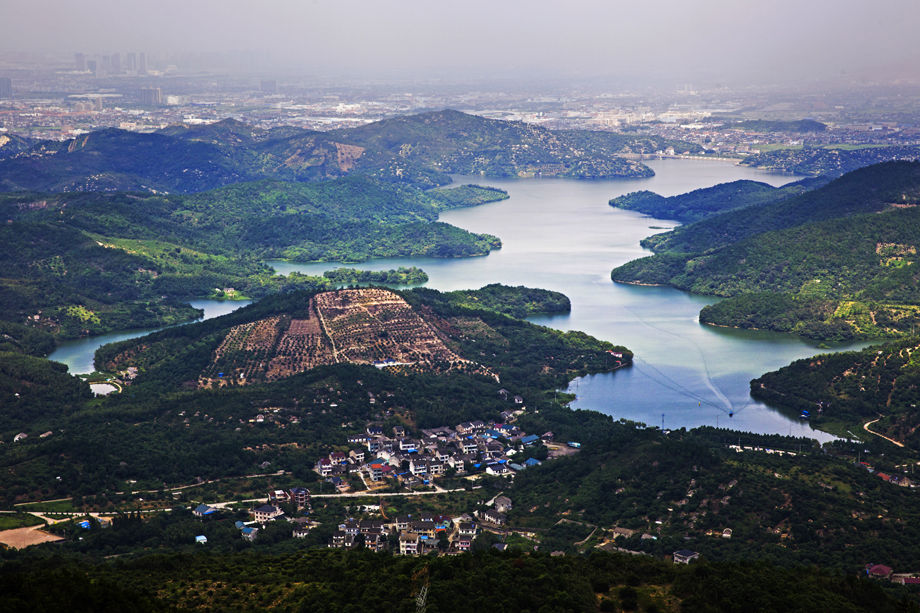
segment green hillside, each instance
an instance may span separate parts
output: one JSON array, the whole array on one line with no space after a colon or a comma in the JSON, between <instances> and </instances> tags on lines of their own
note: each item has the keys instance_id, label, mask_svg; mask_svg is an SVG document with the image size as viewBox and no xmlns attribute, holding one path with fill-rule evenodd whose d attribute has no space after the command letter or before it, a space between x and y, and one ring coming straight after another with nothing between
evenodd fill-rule
<instances>
[{"instance_id":1,"label":"green hillside","mask_svg":"<svg viewBox=\"0 0 920 613\"><path fill-rule=\"evenodd\" d=\"M504 387L535 402L550 403L555 390L582 374L612 371L631 360L630 351L581 333L551 330L487 310L462 306L462 302L478 297L475 291L461 297L428 290L414 290L400 293L454 352L484 368L454 369L440 373L415 369L388 371L369 364L329 363L268 383L197 390L196 380L215 358L215 350L233 327L281 315L290 318L306 318L312 292L278 293L222 317L160 331L150 335L102 347L96 354L97 367L119 371L137 367L137 377L121 375L125 389L121 394L73 403L64 393L53 399L53 390L66 385L41 373L48 361L24 356L17 361L35 372L35 398L50 399L43 411L25 414L29 421L5 421L0 429L0 439L8 441L20 430L31 434L21 445L0 445L0 489L4 500L78 494L87 495L122 487L126 478L148 486L193 481L197 476L224 477L256 473L263 461L312 481L318 477L309 470L324 448L342 444L343 420L359 430L380 411L393 410L414 427L434 427L470 419L493 419L514 404L497 394ZM282 428L240 427L240 418L246 423L266 407L284 407L285 423L294 416L297 420ZM489 287L482 296L505 294L510 304L535 291L528 288ZM380 332L399 334L401 322L383 323ZM274 356L267 344L255 358L266 362ZM4 384L3 405L9 403L16 388ZM59 376L85 391L85 385L60 371ZM57 435L43 439L32 435L54 428ZM60 452L70 458L66 466L58 465ZM380 400L369 405L368 394ZM44 369L60 370L55 364Z\"/></svg>"},{"instance_id":2,"label":"green hillside","mask_svg":"<svg viewBox=\"0 0 920 613\"><path fill-rule=\"evenodd\" d=\"M661 219L672 219L685 223L689 223L724 212L751 206L763 206L804 192L819 186L822 182L814 180L797 182L778 188L773 187L765 183L747 180L738 180L692 191L688 193L669 197L665 197L649 191L637 191L609 200L610 206L627 210L632 210Z\"/></svg>"},{"instance_id":3,"label":"green hillside","mask_svg":"<svg viewBox=\"0 0 920 613\"><path fill-rule=\"evenodd\" d=\"M916 409L920 398L920 366L914 354L920 349L916 335L905 339L860 351L816 356L810 359L800 360L751 382L752 395L774 405L794 412L809 411L816 425L841 431L848 427L861 436L872 438L861 428L865 422L874 421L870 430L889 436L915 450L920 448L920 412Z\"/></svg>"},{"instance_id":4,"label":"green hillside","mask_svg":"<svg viewBox=\"0 0 920 613\"><path fill-rule=\"evenodd\" d=\"M704 310L700 320L712 324L773 329L805 335L816 339L895 336L908 332L917 321L920 291L913 269L917 249L916 238L920 225L920 164L899 162L873 166L849 174L821 188L771 204L726 213L646 239L643 243L657 254L625 264L611 272L615 282L666 284L693 292L731 298Z\"/></svg>"},{"instance_id":5,"label":"green hillside","mask_svg":"<svg viewBox=\"0 0 920 613\"><path fill-rule=\"evenodd\" d=\"M908 613L915 610L914 604L900 600L904 592L887 593L877 582L802 567L786 568L761 563L677 565L636 556L599 554L588 557L552 557L548 554L490 553L429 559L385 556L363 551L345 552L327 550L307 553L253 553L217 554L192 551L168 555L149 555L125 561L89 561L86 556L11 562L3 564L0 580L9 612L62 609L74 612L132 610L140 613L196 609L227 610L277 609L307 611L392 611L402 613L424 610L441 612L486 610L501 613L552 611L562 613L593 613L597 611L643 611L713 613L748 610L789 612L832 611L851 613Z\"/></svg>"},{"instance_id":6,"label":"green hillside","mask_svg":"<svg viewBox=\"0 0 920 613\"><path fill-rule=\"evenodd\" d=\"M0 196L0 209L7 221L0 229L0 262L5 270L0 281L0 310L5 320L40 328L66 338L121 329L156 326L186 321L199 315L183 301L197 297L258 297L273 291L326 286L324 280L297 275L278 277L262 260L269 258L360 261L373 257L411 256L456 257L486 254L501 243L495 236L479 235L436 221L439 211L507 198L507 193L491 188L469 187L427 191L358 176L327 182L305 183L261 182L240 184L192 195L157 195L128 193L8 194Z\"/></svg>"}]
</instances>

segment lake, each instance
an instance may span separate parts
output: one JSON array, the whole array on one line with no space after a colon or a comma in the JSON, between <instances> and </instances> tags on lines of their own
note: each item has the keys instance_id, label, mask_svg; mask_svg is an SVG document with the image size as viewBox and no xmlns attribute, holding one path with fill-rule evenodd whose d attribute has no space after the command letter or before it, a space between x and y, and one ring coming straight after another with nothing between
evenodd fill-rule
<instances>
[{"instance_id":1,"label":"lake","mask_svg":"<svg viewBox=\"0 0 920 613\"><path fill-rule=\"evenodd\" d=\"M71 374L87 374L94 371L93 359L96 350L103 345L144 335L163 328L153 328L140 330L126 331L72 340L60 341L57 348L49 355L48 359L66 364ZM249 303L250 301L193 300L189 303L194 307L204 310L203 317L199 321L229 313Z\"/></svg>"},{"instance_id":2,"label":"lake","mask_svg":"<svg viewBox=\"0 0 920 613\"><path fill-rule=\"evenodd\" d=\"M716 299L691 295L671 288L626 286L610 282L611 268L649 253L638 246L641 238L679 224L609 207L611 197L642 189L673 195L737 179L753 179L779 186L798 177L770 174L719 160L650 160L656 176L648 179L597 181L558 179L488 179L480 177L456 177L457 183L478 183L508 190L509 200L443 213L441 220L475 232L491 233L502 238L503 248L483 257L458 259L411 258L383 259L346 266L377 271L412 265L423 268L431 278L426 286L441 290L476 288L495 282L551 289L566 293L573 303L570 315L531 318L536 323L564 330L581 330L602 339L629 347L636 355L634 366L617 372L586 377L573 381L568 391L577 395L573 407L596 410L620 418L671 428L711 425L755 432L799 435L828 440L830 436L811 429L807 422L789 418L760 403L751 401L748 381L764 373L821 350L795 337L763 332L719 329L699 325L698 310ZM62 343L50 358L67 363L75 373L92 371L92 353L102 344L139 335L137 331ZM280 273L301 272L316 275L344 264L271 262ZM237 308L244 303L195 301L208 318Z\"/></svg>"},{"instance_id":3,"label":"lake","mask_svg":"<svg viewBox=\"0 0 920 613\"><path fill-rule=\"evenodd\" d=\"M763 373L822 351L795 337L764 332L720 329L698 324L699 309L717 300L669 288L629 286L611 283L610 270L616 266L649 253L639 246L640 239L680 224L609 207L609 198L643 189L671 196L735 179L753 179L780 186L799 177L771 174L721 161L669 159L648 161L657 176L643 180L583 181L563 179L489 179L478 177L455 177L457 183L476 183L504 188L512 196L505 201L442 213L441 220L471 231L495 234L503 240L503 248L483 257L450 260L429 258L394 258L345 266L376 271L414 265L423 268L431 278L426 286L441 290L474 288L494 282L563 291L573 302L569 315L532 318L533 322L564 330L582 330L594 336L627 346L636 353L635 366L626 370L576 379L568 389L578 397L572 406L659 426L674 428L710 425L763 433L793 434L827 440L831 438L798 419L791 419L749 397L749 381ZM319 275L341 263L302 264L270 262L283 275L293 271Z\"/></svg>"}]
</instances>

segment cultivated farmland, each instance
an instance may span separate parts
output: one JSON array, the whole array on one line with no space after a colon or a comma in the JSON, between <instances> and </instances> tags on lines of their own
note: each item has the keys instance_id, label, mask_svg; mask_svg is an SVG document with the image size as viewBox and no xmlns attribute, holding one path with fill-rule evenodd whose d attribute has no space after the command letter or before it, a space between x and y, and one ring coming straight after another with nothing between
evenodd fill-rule
<instances>
[{"instance_id":1,"label":"cultivated farmland","mask_svg":"<svg viewBox=\"0 0 920 613\"><path fill-rule=\"evenodd\" d=\"M287 315L278 315L232 327L215 352L211 363L200 376L199 383L202 387L238 385L275 380L305 371L319 365L343 362L359 364L373 364L380 367L442 372L454 369L474 370L490 374L478 365L463 358L449 348L434 326L413 309L402 297L387 289L364 288L321 293L310 299L307 318L295 319Z\"/></svg>"}]
</instances>

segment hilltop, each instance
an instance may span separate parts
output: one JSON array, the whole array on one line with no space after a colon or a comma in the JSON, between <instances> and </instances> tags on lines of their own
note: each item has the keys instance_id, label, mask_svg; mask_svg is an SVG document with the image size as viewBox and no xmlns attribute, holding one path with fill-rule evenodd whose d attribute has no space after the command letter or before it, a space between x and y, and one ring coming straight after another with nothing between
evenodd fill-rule
<instances>
[{"instance_id":1,"label":"hilltop","mask_svg":"<svg viewBox=\"0 0 920 613\"><path fill-rule=\"evenodd\" d=\"M699 146L652 137L581 131L554 131L521 122L499 121L447 110L382 120L356 128L325 132L288 128L261 130L231 119L196 127L173 126L148 135L116 129L99 130L61 143L46 141L35 143L18 138L0 149L0 191L127 191L192 193L246 181L269 179L298 182L321 181L358 173L425 187L450 184L450 173L505 177L538 175L586 178L643 177L654 173L641 163L617 157L627 153L648 153L674 146L694 153Z\"/></svg>"}]
</instances>

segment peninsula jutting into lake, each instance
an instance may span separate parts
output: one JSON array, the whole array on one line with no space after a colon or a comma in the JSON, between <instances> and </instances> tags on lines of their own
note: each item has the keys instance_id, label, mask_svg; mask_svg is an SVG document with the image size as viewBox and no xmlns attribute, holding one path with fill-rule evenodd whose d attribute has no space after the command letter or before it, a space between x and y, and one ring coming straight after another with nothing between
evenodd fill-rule
<instances>
[{"instance_id":1,"label":"peninsula jutting into lake","mask_svg":"<svg viewBox=\"0 0 920 613\"><path fill-rule=\"evenodd\" d=\"M918 6L908 1L733 5L713 2L549 3L314 2L125 4L7 0L0 7L0 350L0 609L12 611L434 611L706 613L752 611L920 612L920 361L920 106Z\"/></svg>"}]
</instances>

